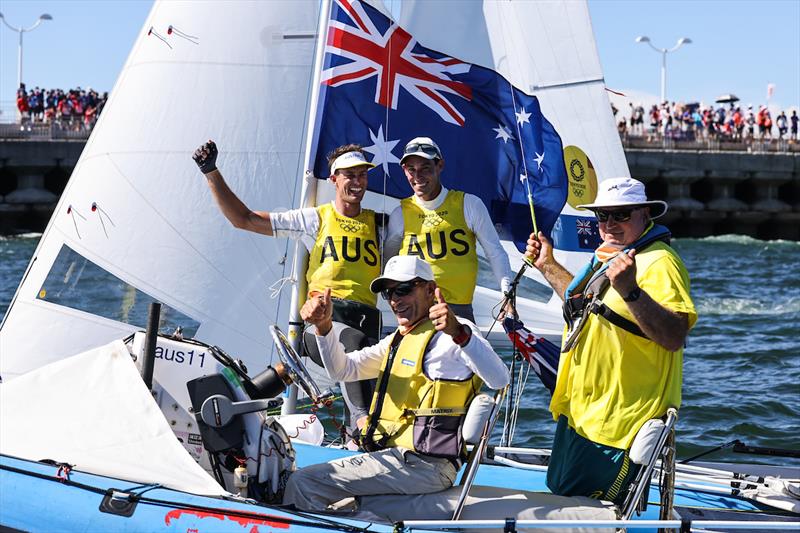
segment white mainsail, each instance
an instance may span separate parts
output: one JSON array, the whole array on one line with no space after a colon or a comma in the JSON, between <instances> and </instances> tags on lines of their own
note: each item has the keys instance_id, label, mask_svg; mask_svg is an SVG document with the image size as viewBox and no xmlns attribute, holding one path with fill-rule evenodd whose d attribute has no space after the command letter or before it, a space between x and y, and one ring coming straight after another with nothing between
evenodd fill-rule
<instances>
[{"instance_id":1,"label":"white mainsail","mask_svg":"<svg viewBox=\"0 0 800 533\"><path fill-rule=\"evenodd\" d=\"M64 245L110 274L200 323L195 337L216 344L245 361L253 372L269 363L272 344L266 329L270 323L287 324L289 290L271 299L269 286L290 274L292 248L284 240L264 238L233 229L217 209L190 155L196 146L211 136L221 148L220 167L239 196L250 205L290 208L297 203L303 175L303 143L319 3L288 0L264 2L156 2L112 92L112 96L81 157L37 249L0 330L0 376L5 380L51 362L124 336L144 326L82 311L78 301L53 303L42 297L43 285ZM170 26L197 38L199 45L168 30Z\"/></svg>"}]
</instances>

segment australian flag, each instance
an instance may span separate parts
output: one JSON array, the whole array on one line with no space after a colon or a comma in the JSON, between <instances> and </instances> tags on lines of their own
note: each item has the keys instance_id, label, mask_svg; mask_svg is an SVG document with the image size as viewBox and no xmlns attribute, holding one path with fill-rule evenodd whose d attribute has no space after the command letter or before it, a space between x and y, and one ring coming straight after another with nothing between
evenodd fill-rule
<instances>
[{"instance_id":1,"label":"australian flag","mask_svg":"<svg viewBox=\"0 0 800 533\"><path fill-rule=\"evenodd\" d=\"M538 228L548 236L567 198L567 179L560 136L542 114L537 98L520 91L494 71L424 47L407 32L374 8L358 0L338 0L333 3L327 36L321 86L314 175L323 179L330 174L325 156L339 145L360 143L378 167L370 171L369 190L399 198L410 196L412 191L399 164L406 143L416 136L431 137L441 148L445 162L441 180L446 187L471 193L481 198L500 230L501 238L513 240L521 251L532 228L527 192L532 191Z\"/></svg>"}]
</instances>

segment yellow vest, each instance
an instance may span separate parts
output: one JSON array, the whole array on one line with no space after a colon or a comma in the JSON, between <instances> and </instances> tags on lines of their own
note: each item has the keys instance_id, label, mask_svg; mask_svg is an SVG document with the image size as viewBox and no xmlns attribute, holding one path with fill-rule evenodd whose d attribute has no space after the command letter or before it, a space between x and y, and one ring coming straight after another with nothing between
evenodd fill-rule
<instances>
[{"instance_id":1,"label":"yellow vest","mask_svg":"<svg viewBox=\"0 0 800 533\"><path fill-rule=\"evenodd\" d=\"M635 435L648 419L664 416L668 407L679 408L681 401L682 366L682 349L671 352L652 341L612 325L603 317L591 312L577 341L570 351L561 354L556 384L549 407L555 420L563 413L578 434L594 442L620 449L629 449ZM657 302L668 310L687 314L690 328L696 323L697 315L689 293L689 276L679 256L664 242L656 242L635 256L637 284ZM622 297L610 286L602 299L604 304L628 320L635 321Z\"/></svg>"},{"instance_id":2,"label":"yellow vest","mask_svg":"<svg viewBox=\"0 0 800 533\"><path fill-rule=\"evenodd\" d=\"M310 253L307 272L308 292L323 292L327 287L331 287L333 297L356 301L372 306L376 306L376 295L369 290L370 282L380 275L380 266L375 213L371 210L363 209L358 216L351 218L337 213L333 205L329 203L317 208L320 221L320 226L314 246Z\"/></svg>"},{"instance_id":3,"label":"yellow vest","mask_svg":"<svg viewBox=\"0 0 800 533\"><path fill-rule=\"evenodd\" d=\"M399 255L419 255L431 265L436 281L448 303L461 304L471 304L477 280L478 264L475 235L469 228L464 216L464 192L450 190L441 206L435 210L428 210L421 206L411 197L401 201L404 224L404 236Z\"/></svg>"},{"instance_id":4,"label":"yellow vest","mask_svg":"<svg viewBox=\"0 0 800 533\"><path fill-rule=\"evenodd\" d=\"M437 379L432 381L424 373L423 361L429 342L436 332L431 321L426 320L404 336L395 350L390 349L384 358L378 380L378 387L373 397L368 420L361 436L368 435L374 419L376 424L371 440L378 448L401 447L432 456L455 458L462 454L464 444L461 435L461 428L468 405L482 385L482 380L476 375L463 381ZM385 393L381 395L381 386L385 372L389 372ZM380 413L375 413L380 402Z\"/></svg>"}]
</instances>

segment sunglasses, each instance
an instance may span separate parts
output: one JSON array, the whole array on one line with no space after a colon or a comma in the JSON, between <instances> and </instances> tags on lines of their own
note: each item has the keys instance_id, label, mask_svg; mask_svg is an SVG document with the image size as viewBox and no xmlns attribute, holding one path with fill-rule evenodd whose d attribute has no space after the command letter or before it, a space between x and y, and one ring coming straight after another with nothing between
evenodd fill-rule
<instances>
[{"instance_id":1,"label":"sunglasses","mask_svg":"<svg viewBox=\"0 0 800 533\"><path fill-rule=\"evenodd\" d=\"M629 209L625 210L610 211L612 212L597 210L595 213L596 217L599 222L607 222L610 218L617 222L626 222L630 220L632 213L635 209Z\"/></svg>"},{"instance_id":2,"label":"sunglasses","mask_svg":"<svg viewBox=\"0 0 800 533\"><path fill-rule=\"evenodd\" d=\"M401 298L408 295L419 285L425 280L417 279L401 283L393 287L382 290L381 294L384 299L388 301L395 297Z\"/></svg>"},{"instance_id":3,"label":"sunglasses","mask_svg":"<svg viewBox=\"0 0 800 533\"><path fill-rule=\"evenodd\" d=\"M419 152L423 152L427 155L432 156L436 158L441 159L441 155L438 148L430 144L424 143L413 143L407 145L404 150L404 154L411 154Z\"/></svg>"}]
</instances>

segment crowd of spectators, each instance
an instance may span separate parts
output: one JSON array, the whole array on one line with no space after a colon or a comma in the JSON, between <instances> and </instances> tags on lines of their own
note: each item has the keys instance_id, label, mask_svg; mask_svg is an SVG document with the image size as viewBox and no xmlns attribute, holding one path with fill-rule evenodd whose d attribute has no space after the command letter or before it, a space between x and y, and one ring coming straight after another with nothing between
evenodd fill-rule
<instances>
[{"instance_id":1,"label":"crowd of spectators","mask_svg":"<svg viewBox=\"0 0 800 533\"><path fill-rule=\"evenodd\" d=\"M660 105L652 105L647 113L643 106L630 103L630 116L617 118L618 131L622 137L646 137L648 141L664 139L687 140L699 140L714 139L732 142L748 142L754 140L787 140L791 142L800 141L798 134L798 116L796 110L792 110L788 116L786 111L781 111L774 119L766 105L760 105L757 112L752 105L741 106L734 102L719 105L716 109L713 105L688 104L664 102ZM616 118L619 111L612 103L612 110Z\"/></svg>"},{"instance_id":2,"label":"crowd of spectators","mask_svg":"<svg viewBox=\"0 0 800 533\"><path fill-rule=\"evenodd\" d=\"M93 127L107 100L108 96L107 91L100 95L91 88L85 90L78 87L65 91L61 89L44 89L36 87L28 91L23 83L17 91L16 104L22 126L38 123L58 125L63 129L75 131L89 130Z\"/></svg>"}]
</instances>

